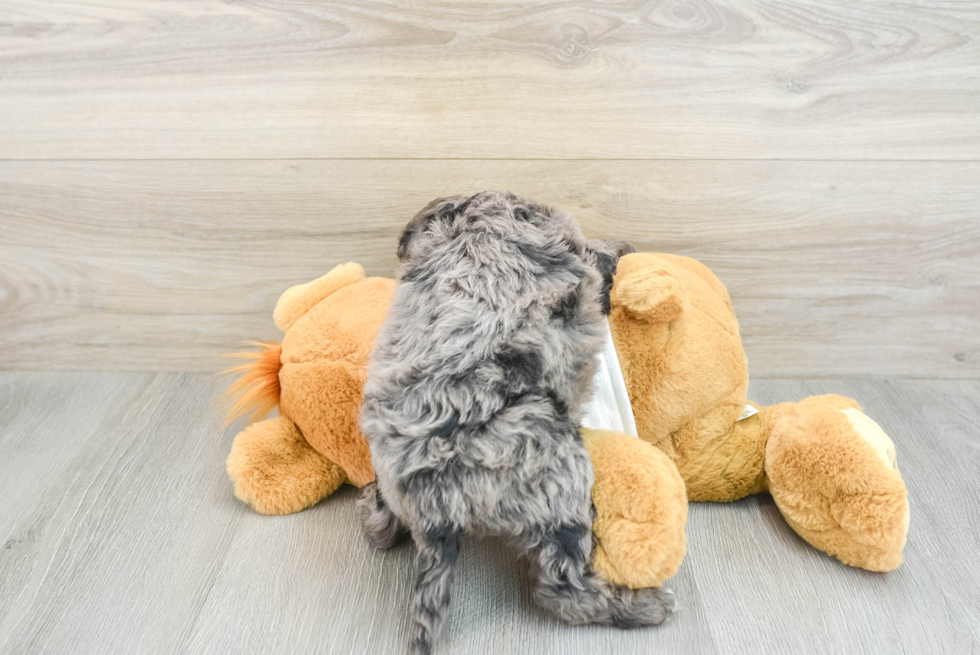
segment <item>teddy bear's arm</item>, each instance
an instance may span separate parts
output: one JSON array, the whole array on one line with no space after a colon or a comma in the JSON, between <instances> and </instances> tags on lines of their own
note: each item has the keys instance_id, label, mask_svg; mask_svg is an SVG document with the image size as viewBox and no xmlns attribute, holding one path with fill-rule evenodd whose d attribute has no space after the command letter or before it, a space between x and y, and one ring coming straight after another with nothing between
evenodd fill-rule
<instances>
[{"instance_id":1,"label":"teddy bear's arm","mask_svg":"<svg viewBox=\"0 0 980 655\"><path fill-rule=\"evenodd\" d=\"M593 565L600 576L611 582L635 588L658 586L676 573L686 552L685 526L687 515L687 503L684 483L676 467L667 455L650 444L624 434L583 428L581 434L592 461L595 478L592 493L596 514L593 530L597 540Z\"/></svg>"}]
</instances>

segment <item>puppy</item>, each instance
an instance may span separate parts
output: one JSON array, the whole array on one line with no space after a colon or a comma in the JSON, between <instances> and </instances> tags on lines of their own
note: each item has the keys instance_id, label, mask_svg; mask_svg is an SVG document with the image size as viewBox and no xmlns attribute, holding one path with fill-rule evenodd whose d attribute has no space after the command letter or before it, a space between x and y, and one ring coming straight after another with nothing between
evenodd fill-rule
<instances>
[{"instance_id":1,"label":"puppy","mask_svg":"<svg viewBox=\"0 0 980 655\"><path fill-rule=\"evenodd\" d=\"M594 480L591 462L577 429L602 340L603 306L608 312L608 289L618 256L628 251L628 246L586 241L571 220L563 214L504 192L485 192L473 196L436 199L406 226L397 248L401 266L394 298L370 359L360 425L370 444L377 482L363 488L358 502L367 539L378 548L390 548L407 529L417 546L417 579L412 607L411 654L430 654L448 606L454 569L464 533L507 535L531 559L535 601L572 624L597 623L628 627L661 623L673 610L672 594L655 589L632 590L597 579L590 566L593 550L591 488Z\"/></svg>"}]
</instances>

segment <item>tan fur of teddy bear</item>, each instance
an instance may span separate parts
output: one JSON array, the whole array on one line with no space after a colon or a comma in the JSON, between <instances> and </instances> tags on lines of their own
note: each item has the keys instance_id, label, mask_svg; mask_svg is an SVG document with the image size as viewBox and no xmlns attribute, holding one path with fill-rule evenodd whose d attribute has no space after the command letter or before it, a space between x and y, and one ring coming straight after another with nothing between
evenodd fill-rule
<instances>
[{"instance_id":1,"label":"tan fur of teddy bear","mask_svg":"<svg viewBox=\"0 0 980 655\"><path fill-rule=\"evenodd\" d=\"M760 408L755 415L739 420L747 403L748 371L735 315L726 288L708 268L691 258L637 252L620 259L611 296L610 324L641 439L582 430L597 476L592 495L598 511L595 566L606 579L636 587L656 585L675 573L685 551L686 503L682 502L685 488L689 500L725 502L768 490L788 523L804 540L851 565L882 572L899 567L909 523L907 493L896 464L894 444L852 399L831 395ZM343 264L316 281L290 289L280 300L273 317L286 338L256 354L232 393L241 397L239 410L270 409L280 402L280 416L248 426L236 439L227 465L237 496L262 513L287 514L315 504L346 481L359 486L373 479L366 441L356 425L367 359L394 289L394 280L365 277L359 264Z\"/></svg>"},{"instance_id":2,"label":"tan fur of teddy bear","mask_svg":"<svg viewBox=\"0 0 980 655\"><path fill-rule=\"evenodd\" d=\"M726 288L708 268L692 258L636 252L620 259L611 294L610 326L629 393L640 438L662 449L678 466L691 501L729 502L753 493L768 491L790 526L806 541L848 564L875 571L889 571L900 566L910 518L906 489L896 465L895 447L879 425L864 414L855 400L835 395L811 397L799 402L763 407L755 415L739 420L747 403L748 371L737 320Z\"/></svg>"}]
</instances>

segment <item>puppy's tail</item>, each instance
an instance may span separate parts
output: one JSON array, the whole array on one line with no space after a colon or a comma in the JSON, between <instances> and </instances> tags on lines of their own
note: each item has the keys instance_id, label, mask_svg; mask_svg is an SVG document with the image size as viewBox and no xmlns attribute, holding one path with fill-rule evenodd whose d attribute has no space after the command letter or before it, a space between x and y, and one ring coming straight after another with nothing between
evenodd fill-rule
<instances>
[{"instance_id":1,"label":"puppy's tail","mask_svg":"<svg viewBox=\"0 0 980 655\"><path fill-rule=\"evenodd\" d=\"M422 532L412 532L418 549L417 560L417 575L412 610L411 640L409 650L410 655L430 655L449 607L451 589L462 538L462 531L450 527Z\"/></svg>"},{"instance_id":2,"label":"puppy's tail","mask_svg":"<svg viewBox=\"0 0 980 655\"><path fill-rule=\"evenodd\" d=\"M244 414L251 413L251 421L261 420L278 405L280 396L279 372L281 368L282 345L277 341L255 342L247 343L257 349L253 351L230 353L225 357L249 360L247 362L222 371L221 375L239 375L221 397L228 406L223 428Z\"/></svg>"}]
</instances>

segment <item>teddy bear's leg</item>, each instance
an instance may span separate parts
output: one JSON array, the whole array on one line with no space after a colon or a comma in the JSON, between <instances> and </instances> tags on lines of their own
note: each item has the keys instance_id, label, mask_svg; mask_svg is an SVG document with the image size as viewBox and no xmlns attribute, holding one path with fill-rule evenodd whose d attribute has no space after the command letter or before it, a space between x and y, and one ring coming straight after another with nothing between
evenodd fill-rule
<instances>
[{"instance_id":1,"label":"teddy bear's leg","mask_svg":"<svg viewBox=\"0 0 980 655\"><path fill-rule=\"evenodd\" d=\"M894 445L881 428L861 411L856 402L840 396L818 396L804 400L775 424L766 447L765 465L771 494L790 526L807 542L850 565L874 571L890 571L900 566L909 522L909 510L906 487L896 466Z\"/></svg>"},{"instance_id":2,"label":"teddy bear's leg","mask_svg":"<svg viewBox=\"0 0 980 655\"><path fill-rule=\"evenodd\" d=\"M687 497L684 482L672 460L657 448L639 439L615 432L581 429L583 440L591 456L595 478L592 493L596 514L593 530L597 540L592 564L599 576L611 582L636 589L658 586L676 573L685 554L686 540Z\"/></svg>"},{"instance_id":3,"label":"teddy bear's leg","mask_svg":"<svg viewBox=\"0 0 980 655\"><path fill-rule=\"evenodd\" d=\"M294 423L286 418L280 416L251 424L236 436L227 461L227 471L234 484L234 494L262 514L290 514L314 505L338 488L346 479L344 471L310 446Z\"/></svg>"}]
</instances>

